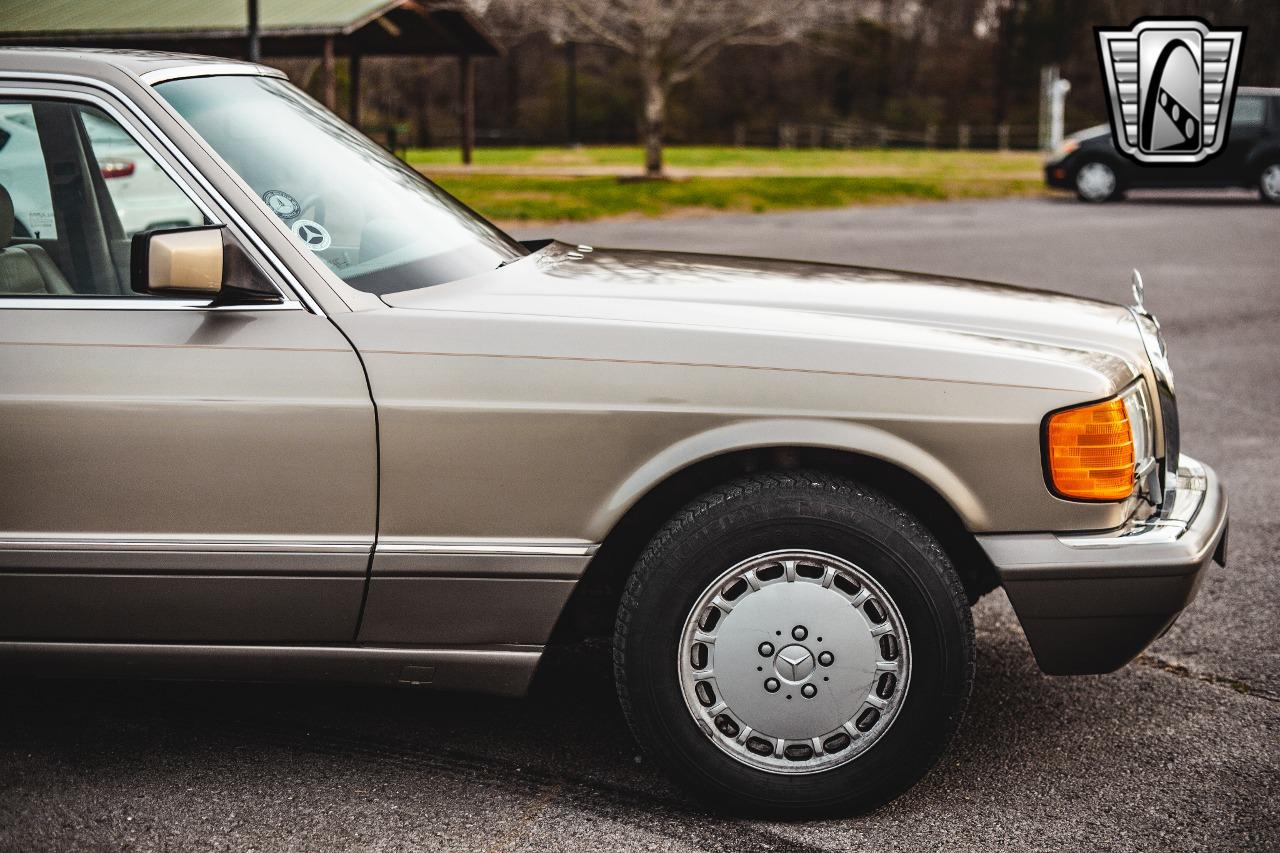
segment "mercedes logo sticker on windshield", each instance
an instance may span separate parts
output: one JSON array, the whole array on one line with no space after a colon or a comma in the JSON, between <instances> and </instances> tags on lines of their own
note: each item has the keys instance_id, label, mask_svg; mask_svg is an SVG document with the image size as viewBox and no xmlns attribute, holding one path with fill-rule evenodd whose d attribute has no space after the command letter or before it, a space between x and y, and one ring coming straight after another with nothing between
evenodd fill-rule
<instances>
[{"instance_id":1,"label":"mercedes logo sticker on windshield","mask_svg":"<svg viewBox=\"0 0 1280 853\"><path fill-rule=\"evenodd\" d=\"M286 192L279 190L269 190L263 194L262 198L278 216L284 219L291 219L297 216L301 211L298 201Z\"/></svg>"},{"instance_id":2,"label":"mercedes logo sticker on windshield","mask_svg":"<svg viewBox=\"0 0 1280 853\"><path fill-rule=\"evenodd\" d=\"M305 245L313 252L321 252L330 247L332 241L329 232L317 222L310 220L302 219L292 223L292 230Z\"/></svg>"}]
</instances>

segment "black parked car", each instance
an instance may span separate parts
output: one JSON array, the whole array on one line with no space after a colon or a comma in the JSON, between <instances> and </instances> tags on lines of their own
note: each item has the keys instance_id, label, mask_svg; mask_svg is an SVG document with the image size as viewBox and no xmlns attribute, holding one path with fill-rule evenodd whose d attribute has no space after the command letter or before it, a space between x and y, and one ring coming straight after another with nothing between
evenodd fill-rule
<instances>
[{"instance_id":1,"label":"black parked car","mask_svg":"<svg viewBox=\"0 0 1280 853\"><path fill-rule=\"evenodd\" d=\"M1241 87L1238 91L1226 143L1216 156L1194 166L1172 166L1140 165L1123 156L1113 144L1110 125L1101 125L1083 130L1067 138L1045 166L1046 183L1051 187L1075 190L1081 201L1098 202L1122 199L1127 189L1142 187L1257 187L1263 202L1280 203L1280 88Z\"/></svg>"}]
</instances>

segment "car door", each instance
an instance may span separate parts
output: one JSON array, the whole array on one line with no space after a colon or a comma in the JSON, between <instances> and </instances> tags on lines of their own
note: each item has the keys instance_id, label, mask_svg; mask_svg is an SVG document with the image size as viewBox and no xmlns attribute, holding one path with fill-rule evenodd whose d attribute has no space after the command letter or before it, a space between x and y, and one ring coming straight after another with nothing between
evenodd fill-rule
<instances>
[{"instance_id":1,"label":"car door","mask_svg":"<svg viewBox=\"0 0 1280 853\"><path fill-rule=\"evenodd\" d=\"M0 484L0 640L190 643L302 643L350 641L355 635L376 522L376 436L372 404L359 358L333 324L286 285L279 266L231 223L227 238L247 262L244 272L282 295L274 305L218 305L205 300L133 294L128 284L129 244L135 231L154 223L226 224L221 201L191 188L200 185L165 155L162 141L132 123L122 103L64 86L34 91L18 86L0 89L3 113L31 119L33 150L6 152L13 162L37 163L22 173L21 192L0 191ZM148 174L144 192L113 192L109 184L116 176ZM15 204L27 222L15 235ZM33 240L32 215L42 227Z\"/></svg>"},{"instance_id":2,"label":"car door","mask_svg":"<svg viewBox=\"0 0 1280 853\"><path fill-rule=\"evenodd\" d=\"M1263 136L1266 113L1266 100L1260 96L1240 94L1237 98L1232 110L1228 136L1220 152L1200 165L1200 169L1208 182L1216 184L1243 184L1251 180L1245 169L1249 156Z\"/></svg>"}]
</instances>

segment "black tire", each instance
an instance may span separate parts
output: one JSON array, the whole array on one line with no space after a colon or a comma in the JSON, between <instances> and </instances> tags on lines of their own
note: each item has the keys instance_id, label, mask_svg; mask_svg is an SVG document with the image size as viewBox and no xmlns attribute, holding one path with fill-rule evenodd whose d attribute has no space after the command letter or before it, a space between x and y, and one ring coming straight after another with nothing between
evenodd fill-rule
<instances>
[{"instance_id":1,"label":"black tire","mask_svg":"<svg viewBox=\"0 0 1280 853\"><path fill-rule=\"evenodd\" d=\"M920 522L882 494L845 478L811 470L750 475L706 494L684 508L658 532L640 558L624 592L617 620L614 654L615 674L622 708L642 749L699 798L734 812L792 817L867 811L889 801L916 783L938 762L961 721L971 691L974 672L974 636L970 610L961 581L938 542ZM754 555L794 547L822 551L858 564L890 594L907 624L912 652L910 685L894 722L870 748L849 762L820 772L786 775L750 767L725 753L699 728L683 701L676 664L683 620L705 589L727 569Z\"/></svg>"},{"instance_id":2,"label":"black tire","mask_svg":"<svg viewBox=\"0 0 1280 853\"><path fill-rule=\"evenodd\" d=\"M1114 164L1102 159L1094 158L1081 163L1076 169L1071 179L1078 199L1087 203L1101 203L1121 200L1124 196L1124 188L1120 174ZM1091 177L1096 174L1104 174L1110 177L1110 189L1105 191L1098 191L1096 183L1088 180L1086 176Z\"/></svg>"},{"instance_id":3,"label":"black tire","mask_svg":"<svg viewBox=\"0 0 1280 853\"><path fill-rule=\"evenodd\" d=\"M1257 183L1260 198L1262 202L1270 204L1280 204L1280 160L1265 163L1259 172Z\"/></svg>"}]
</instances>

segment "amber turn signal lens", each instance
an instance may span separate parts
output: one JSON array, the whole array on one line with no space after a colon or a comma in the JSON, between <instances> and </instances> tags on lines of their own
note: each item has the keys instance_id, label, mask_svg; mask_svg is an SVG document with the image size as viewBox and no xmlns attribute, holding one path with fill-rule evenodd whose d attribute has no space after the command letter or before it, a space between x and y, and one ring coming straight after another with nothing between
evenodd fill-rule
<instances>
[{"instance_id":1,"label":"amber turn signal lens","mask_svg":"<svg viewBox=\"0 0 1280 853\"><path fill-rule=\"evenodd\" d=\"M1131 428L1124 404L1119 398L1057 413L1049 418L1046 449L1052 485L1064 497L1092 500L1123 500L1132 493L1134 486L1134 448Z\"/></svg>"}]
</instances>

